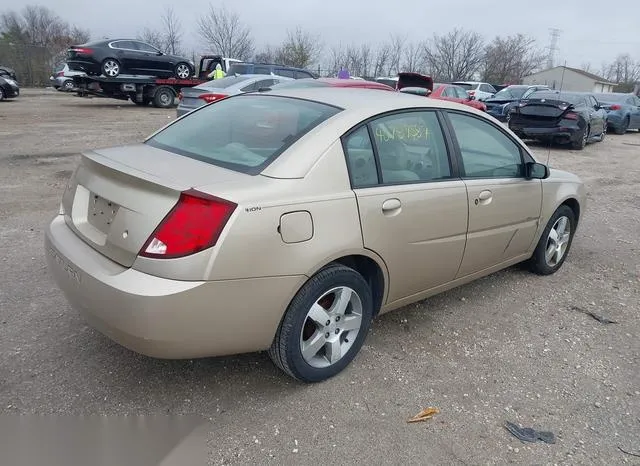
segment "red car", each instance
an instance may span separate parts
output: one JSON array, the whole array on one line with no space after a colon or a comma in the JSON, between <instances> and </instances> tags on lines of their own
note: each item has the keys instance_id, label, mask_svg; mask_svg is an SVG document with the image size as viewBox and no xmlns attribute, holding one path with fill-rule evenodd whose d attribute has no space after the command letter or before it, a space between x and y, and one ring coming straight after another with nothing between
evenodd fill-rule
<instances>
[{"instance_id":1,"label":"red car","mask_svg":"<svg viewBox=\"0 0 640 466\"><path fill-rule=\"evenodd\" d=\"M402 92L420 95L437 99L451 101L463 104L468 105L482 111L486 111L486 105L482 102L476 100L470 97L462 87L450 84L442 84L438 83L434 84L431 77L417 73L402 72L398 74L399 79L397 89Z\"/></svg>"},{"instance_id":2,"label":"red car","mask_svg":"<svg viewBox=\"0 0 640 466\"><path fill-rule=\"evenodd\" d=\"M289 89L316 87L330 87L353 88L365 88L392 91L396 90L392 87L378 82L359 79L318 78L309 78L307 79L299 79L291 81L283 82L272 87L272 89L278 89L291 88Z\"/></svg>"},{"instance_id":3,"label":"red car","mask_svg":"<svg viewBox=\"0 0 640 466\"><path fill-rule=\"evenodd\" d=\"M445 84L435 83L433 92L429 96L429 97L441 100L451 101L467 105L482 111L486 111L487 109L486 104L480 101L473 99L462 87L451 84Z\"/></svg>"}]
</instances>

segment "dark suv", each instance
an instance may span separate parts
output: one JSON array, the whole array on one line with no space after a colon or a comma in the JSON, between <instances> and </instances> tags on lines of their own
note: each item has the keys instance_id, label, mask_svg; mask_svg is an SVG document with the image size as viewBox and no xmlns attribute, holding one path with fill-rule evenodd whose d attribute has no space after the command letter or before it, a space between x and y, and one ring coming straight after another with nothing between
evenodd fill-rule
<instances>
[{"instance_id":1,"label":"dark suv","mask_svg":"<svg viewBox=\"0 0 640 466\"><path fill-rule=\"evenodd\" d=\"M129 74L146 75L162 77L175 77L181 79L187 79L194 75L195 69L194 63L187 58L169 55L142 41L130 39L111 39L91 42L70 47L67 52L67 64L72 71L82 71L90 75L103 75L110 78L114 78L121 74Z\"/></svg>"},{"instance_id":2,"label":"dark suv","mask_svg":"<svg viewBox=\"0 0 640 466\"><path fill-rule=\"evenodd\" d=\"M316 78L317 76L308 70L297 68L274 64L254 63L249 63L244 62L240 63L232 63L226 75L241 74L264 74L268 75L273 74L279 76L287 77L295 79Z\"/></svg>"}]
</instances>

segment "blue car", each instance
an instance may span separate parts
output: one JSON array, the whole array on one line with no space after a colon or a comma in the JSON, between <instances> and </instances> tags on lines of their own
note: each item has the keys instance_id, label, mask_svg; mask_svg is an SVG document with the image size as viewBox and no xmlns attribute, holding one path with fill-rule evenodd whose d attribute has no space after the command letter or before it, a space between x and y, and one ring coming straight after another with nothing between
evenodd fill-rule
<instances>
[{"instance_id":1,"label":"blue car","mask_svg":"<svg viewBox=\"0 0 640 466\"><path fill-rule=\"evenodd\" d=\"M640 129L640 99L633 94L623 93L604 93L600 94L594 94L603 109L607 110L608 118L608 130L612 131L616 134L623 134L629 129Z\"/></svg>"},{"instance_id":2,"label":"blue car","mask_svg":"<svg viewBox=\"0 0 640 466\"><path fill-rule=\"evenodd\" d=\"M509 121L511 116L511 112L518 104L521 100L525 99L534 92L540 90L549 90L549 87L545 85L510 85L500 90L493 97L483 100L487 107L487 113L501 121Z\"/></svg>"}]
</instances>

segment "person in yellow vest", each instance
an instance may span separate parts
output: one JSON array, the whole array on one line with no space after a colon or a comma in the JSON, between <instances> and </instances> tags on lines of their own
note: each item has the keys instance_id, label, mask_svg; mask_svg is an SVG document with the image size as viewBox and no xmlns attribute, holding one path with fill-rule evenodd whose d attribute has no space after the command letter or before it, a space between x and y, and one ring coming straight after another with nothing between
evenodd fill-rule
<instances>
[{"instance_id":1,"label":"person in yellow vest","mask_svg":"<svg viewBox=\"0 0 640 466\"><path fill-rule=\"evenodd\" d=\"M215 68L208 76L209 79L219 79L223 78L227 75L226 74L222 69L221 65L218 63Z\"/></svg>"}]
</instances>

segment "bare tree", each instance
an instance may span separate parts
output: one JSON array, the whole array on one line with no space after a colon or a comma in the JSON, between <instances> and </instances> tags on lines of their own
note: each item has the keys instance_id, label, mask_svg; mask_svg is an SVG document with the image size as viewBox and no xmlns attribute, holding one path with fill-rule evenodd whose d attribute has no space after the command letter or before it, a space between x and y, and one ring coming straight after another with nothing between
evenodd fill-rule
<instances>
[{"instance_id":1,"label":"bare tree","mask_svg":"<svg viewBox=\"0 0 640 466\"><path fill-rule=\"evenodd\" d=\"M424 64L424 55L423 53L425 46L422 42L417 43L409 42L404 47L400 70L407 72L424 72L425 67Z\"/></svg>"},{"instance_id":2,"label":"bare tree","mask_svg":"<svg viewBox=\"0 0 640 466\"><path fill-rule=\"evenodd\" d=\"M159 30L149 29L151 28L146 28L137 35L137 40L138 39L151 45L162 51L166 51L166 45L162 34Z\"/></svg>"},{"instance_id":3,"label":"bare tree","mask_svg":"<svg viewBox=\"0 0 640 466\"><path fill-rule=\"evenodd\" d=\"M231 11L224 6L216 9L213 5L209 5L209 11L198 20L198 31L201 38L216 52L226 57L234 58L244 60L250 58L254 51L254 42L250 32L249 28L243 25L238 14Z\"/></svg>"},{"instance_id":4,"label":"bare tree","mask_svg":"<svg viewBox=\"0 0 640 466\"><path fill-rule=\"evenodd\" d=\"M362 67L360 76L367 78L372 76L372 66L374 57L373 52L370 45L365 43L361 45L360 50L360 59Z\"/></svg>"},{"instance_id":5,"label":"bare tree","mask_svg":"<svg viewBox=\"0 0 640 466\"><path fill-rule=\"evenodd\" d=\"M278 50L270 45L266 45L265 47L255 54L253 58L255 62L264 63L273 63L276 61L276 57L278 53Z\"/></svg>"},{"instance_id":6,"label":"bare tree","mask_svg":"<svg viewBox=\"0 0 640 466\"><path fill-rule=\"evenodd\" d=\"M390 39L389 46L388 75L398 75L396 74L402 70L400 70L404 47L406 42L406 37L394 34L392 34Z\"/></svg>"},{"instance_id":7,"label":"bare tree","mask_svg":"<svg viewBox=\"0 0 640 466\"><path fill-rule=\"evenodd\" d=\"M590 62L584 62L583 64L582 62L580 69L581 69L586 72L591 73L594 71L592 66Z\"/></svg>"},{"instance_id":8,"label":"bare tree","mask_svg":"<svg viewBox=\"0 0 640 466\"><path fill-rule=\"evenodd\" d=\"M381 44L376 50L374 62L373 67L373 76L378 77L384 74L390 74L385 72L385 70L388 70L388 63L390 59L391 51L389 44Z\"/></svg>"},{"instance_id":9,"label":"bare tree","mask_svg":"<svg viewBox=\"0 0 640 466\"><path fill-rule=\"evenodd\" d=\"M496 37L491 43L486 46L485 50L483 70L483 80L495 83L518 83L526 76L540 68L544 63L546 59L546 55L543 50L536 47L535 40L522 34L505 37Z\"/></svg>"},{"instance_id":10,"label":"bare tree","mask_svg":"<svg viewBox=\"0 0 640 466\"><path fill-rule=\"evenodd\" d=\"M173 55L182 54L181 45L183 33L181 23L178 17L176 16L172 7L167 7L162 17L163 29L163 33L162 33L164 45L164 51Z\"/></svg>"},{"instance_id":11,"label":"bare tree","mask_svg":"<svg viewBox=\"0 0 640 466\"><path fill-rule=\"evenodd\" d=\"M294 31L288 31L287 36L285 40L278 49L276 53L276 59L280 64L302 68L305 68L317 62L322 50L322 45L320 41L320 37L305 31L301 27L297 27Z\"/></svg>"},{"instance_id":12,"label":"bare tree","mask_svg":"<svg viewBox=\"0 0 640 466\"><path fill-rule=\"evenodd\" d=\"M435 79L452 81L471 78L481 69L485 55L484 50L484 42L481 35L475 32L456 29L442 36L434 35L431 43L425 46L425 57L427 66Z\"/></svg>"},{"instance_id":13,"label":"bare tree","mask_svg":"<svg viewBox=\"0 0 640 466\"><path fill-rule=\"evenodd\" d=\"M616 60L605 69L604 77L609 80L619 83L628 84L640 81L640 62L635 62L628 53L617 56Z\"/></svg>"}]
</instances>

